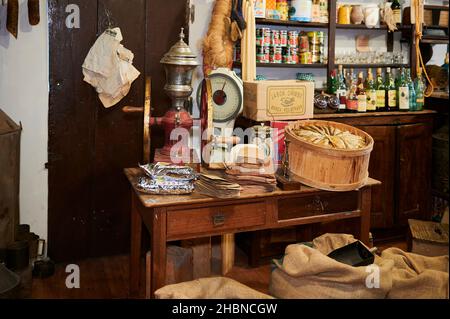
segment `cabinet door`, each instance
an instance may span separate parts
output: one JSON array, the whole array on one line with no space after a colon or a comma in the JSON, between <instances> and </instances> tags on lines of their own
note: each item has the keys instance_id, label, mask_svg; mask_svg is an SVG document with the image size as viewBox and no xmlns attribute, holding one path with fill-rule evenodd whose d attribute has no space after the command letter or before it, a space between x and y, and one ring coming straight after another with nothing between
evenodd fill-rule
<instances>
[{"instance_id":1,"label":"cabinet door","mask_svg":"<svg viewBox=\"0 0 450 319\"><path fill-rule=\"evenodd\" d=\"M398 207L397 224L403 226L407 225L408 219L415 218L425 218L429 214L431 187L431 167L432 145L432 125L423 123L422 124L404 125L397 127L398 156L399 160L398 165L398 199L397 197Z\"/></svg>"},{"instance_id":2,"label":"cabinet door","mask_svg":"<svg viewBox=\"0 0 450 319\"><path fill-rule=\"evenodd\" d=\"M371 228L388 228L394 225L394 191L395 169L395 140L396 128L392 126L363 126L358 127L372 136L375 142L373 150L371 154L369 169L369 176L382 182L382 184L372 188L371 226Z\"/></svg>"}]
</instances>

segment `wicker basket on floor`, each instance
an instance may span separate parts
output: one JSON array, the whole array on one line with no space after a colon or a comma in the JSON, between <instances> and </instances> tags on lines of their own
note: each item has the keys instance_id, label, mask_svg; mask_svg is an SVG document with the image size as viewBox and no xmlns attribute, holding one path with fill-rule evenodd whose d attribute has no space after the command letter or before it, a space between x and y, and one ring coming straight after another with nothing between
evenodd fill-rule
<instances>
[{"instance_id":1,"label":"wicker basket on floor","mask_svg":"<svg viewBox=\"0 0 450 319\"><path fill-rule=\"evenodd\" d=\"M332 191L349 191L357 189L365 185L369 176L368 172L370 155L374 145L374 141L372 137L366 133L354 127L336 122L313 120L307 121L300 121L290 124L286 129L286 140L289 141L289 166L292 177L304 184L315 188ZM345 149L337 149L319 145L303 140L296 136L293 130L312 124L320 126L327 126L335 127L343 131L347 131L356 135L363 137L366 142L366 146L360 149L353 150Z\"/></svg>"}]
</instances>

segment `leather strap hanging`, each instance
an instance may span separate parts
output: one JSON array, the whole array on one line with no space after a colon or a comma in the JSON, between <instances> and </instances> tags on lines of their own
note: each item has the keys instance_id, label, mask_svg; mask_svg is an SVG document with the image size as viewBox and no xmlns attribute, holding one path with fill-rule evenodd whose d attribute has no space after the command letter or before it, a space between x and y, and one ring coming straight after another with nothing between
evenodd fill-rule
<instances>
[{"instance_id":1,"label":"leather strap hanging","mask_svg":"<svg viewBox=\"0 0 450 319\"><path fill-rule=\"evenodd\" d=\"M34 26L39 24L40 20L40 15L39 0L28 0L27 4L28 6L28 16L30 25Z\"/></svg>"},{"instance_id":2,"label":"leather strap hanging","mask_svg":"<svg viewBox=\"0 0 450 319\"><path fill-rule=\"evenodd\" d=\"M18 33L18 23L19 5L18 0L8 0L7 7L7 20L6 27L9 32L17 39Z\"/></svg>"}]
</instances>

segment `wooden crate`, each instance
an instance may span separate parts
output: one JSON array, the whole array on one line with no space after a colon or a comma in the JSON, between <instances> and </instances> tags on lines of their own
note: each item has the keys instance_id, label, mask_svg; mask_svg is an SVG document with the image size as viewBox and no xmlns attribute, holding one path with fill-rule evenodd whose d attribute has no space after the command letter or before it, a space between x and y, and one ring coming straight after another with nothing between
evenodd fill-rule
<instances>
[{"instance_id":1,"label":"wooden crate","mask_svg":"<svg viewBox=\"0 0 450 319\"><path fill-rule=\"evenodd\" d=\"M416 254L433 257L436 256L448 255L449 251L449 225L433 222L409 219L408 221L409 225L409 231L408 250Z\"/></svg>"},{"instance_id":2,"label":"wooden crate","mask_svg":"<svg viewBox=\"0 0 450 319\"><path fill-rule=\"evenodd\" d=\"M349 191L357 189L363 186L366 182L369 176L368 170L369 166L370 154L373 150L374 142L373 138L366 133L354 127L348 125L335 122L311 120L312 121L300 121L291 124L287 127L285 132L287 141L290 141L289 152L289 167L293 178L308 186L330 191ZM293 129L309 124L322 125L327 125L338 128L343 131L347 131L365 138L367 144L364 148L356 150L334 149L314 144L300 139L293 133Z\"/></svg>"},{"instance_id":3,"label":"wooden crate","mask_svg":"<svg viewBox=\"0 0 450 319\"><path fill-rule=\"evenodd\" d=\"M308 119L313 118L314 108L313 102L314 98L314 82L290 80L269 81L250 81L244 82L244 107L243 116L249 119L259 122L268 121Z\"/></svg>"},{"instance_id":4,"label":"wooden crate","mask_svg":"<svg viewBox=\"0 0 450 319\"><path fill-rule=\"evenodd\" d=\"M20 164L20 143L21 127L13 121L0 109L0 250L3 250L8 244L13 242L15 238L15 230L19 223L19 186Z\"/></svg>"}]
</instances>

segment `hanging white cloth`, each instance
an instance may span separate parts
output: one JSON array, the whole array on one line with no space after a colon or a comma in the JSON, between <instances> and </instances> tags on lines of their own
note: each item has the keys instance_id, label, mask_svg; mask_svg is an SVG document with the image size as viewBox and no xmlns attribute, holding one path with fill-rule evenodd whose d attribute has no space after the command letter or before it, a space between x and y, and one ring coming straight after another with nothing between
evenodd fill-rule
<instances>
[{"instance_id":1,"label":"hanging white cloth","mask_svg":"<svg viewBox=\"0 0 450 319\"><path fill-rule=\"evenodd\" d=\"M105 31L97 40L89 52L83 64L84 81L90 84L95 88L104 107L108 108L116 104L129 93L132 84L138 77L140 73L133 65L134 54L129 50L124 47L121 43L123 39L120 28L113 28L115 29Z\"/></svg>"}]
</instances>

